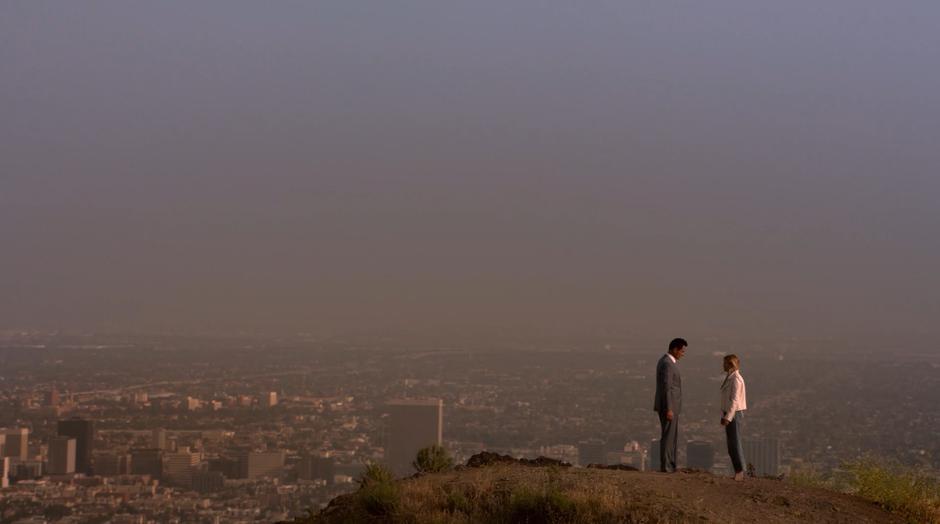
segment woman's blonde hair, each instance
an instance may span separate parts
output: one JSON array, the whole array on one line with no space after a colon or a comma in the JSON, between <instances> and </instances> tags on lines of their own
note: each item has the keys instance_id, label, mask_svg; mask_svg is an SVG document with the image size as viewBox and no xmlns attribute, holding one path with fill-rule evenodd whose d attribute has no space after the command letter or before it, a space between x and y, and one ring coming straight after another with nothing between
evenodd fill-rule
<instances>
[{"instance_id":1,"label":"woman's blonde hair","mask_svg":"<svg viewBox=\"0 0 940 524\"><path fill-rule=\"evenodd\" d=\"M729 354L724 356L724 363L730 363L733 367L733 369L738 370L740 369L740 364L739 357L734 354Z\"/></svg>"}]
</instances>

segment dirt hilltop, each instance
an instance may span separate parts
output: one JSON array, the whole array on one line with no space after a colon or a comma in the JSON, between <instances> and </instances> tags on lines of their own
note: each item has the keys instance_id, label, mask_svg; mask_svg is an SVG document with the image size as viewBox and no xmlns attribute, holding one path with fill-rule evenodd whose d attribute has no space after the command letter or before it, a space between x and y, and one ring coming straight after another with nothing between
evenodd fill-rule
<instances>
[{"instance_id":1,"label":"dirt hilltop","mask_svg":"<svg viewBox=\"0 0 940 524\"><path fill-rule=\"evenodd\" d=\"M741 482L691 470L670 474L612 469L576 468L549 460L523 462L490 457L475 461L476 467L463 466L446 473L422 475L361 489L356 493L338 497L316 516L300 522L332 523L337 522L527 522L532 523L569 522L678 523L692 522L763 523L819 522L855 524L866 523L904 523L902 519L861 498L816 488L797 486L777 479L751 479Z\"/></svg>"}]
</instances>

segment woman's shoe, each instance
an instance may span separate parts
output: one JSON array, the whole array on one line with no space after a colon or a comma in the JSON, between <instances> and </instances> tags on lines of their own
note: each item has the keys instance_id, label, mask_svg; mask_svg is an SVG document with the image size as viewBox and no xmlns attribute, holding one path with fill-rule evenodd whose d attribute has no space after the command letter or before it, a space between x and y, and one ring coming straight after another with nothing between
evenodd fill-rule
<instances>
[{"instance_id":1,"label":"woman's shoe","mask_svg":"<svg viewBox=\"0 0 940 524\"><path fill-rule=\"evenodd\" d=\"M733 478L733 480L738 481L743 481L745 477L743 471L739 472L736 472Z\"/></svg>"}]
</instances>

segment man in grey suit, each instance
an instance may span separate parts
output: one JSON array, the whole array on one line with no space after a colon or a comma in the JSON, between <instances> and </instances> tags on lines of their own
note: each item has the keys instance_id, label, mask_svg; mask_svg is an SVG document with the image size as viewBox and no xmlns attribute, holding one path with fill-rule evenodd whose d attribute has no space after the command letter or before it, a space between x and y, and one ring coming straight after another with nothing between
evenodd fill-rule
<instances>
[{"instance_id":1,"label":"man in grey suit","mask_svg":"<svg viewBox=\"0 0 940 524\"><path fill-rule=\"evenodd\" d=\"M682 409L681 376L676 362L683 357L688 344L683 338L676 338L671 341L667 353L658 362L656 372L656 390L654 404L654 410L658 413L661 426L660 451L660 471L665 472L669 471L676 472L679 416Z\"/></svg>"}]
</instances>

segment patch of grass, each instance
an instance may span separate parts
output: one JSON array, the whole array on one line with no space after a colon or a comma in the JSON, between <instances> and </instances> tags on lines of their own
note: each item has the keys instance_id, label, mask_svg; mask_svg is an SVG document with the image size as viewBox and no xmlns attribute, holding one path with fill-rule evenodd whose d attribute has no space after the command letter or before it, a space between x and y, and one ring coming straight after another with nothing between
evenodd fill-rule
<instances>
[{"instance_id":1,"label":"patch of grass","mask_svg":"<svg viewBox=\"0 0 940 524\"><path fill-rule=\"evenodd\" d=\"M832 490L835 488L834 481L831 475L824 475L814 469L805 469L801 470L795 470L785 478L791 484L802 487L829 489Z\"/></svg>"},{"instance_id":2,"label":"patch of grass","mask_svg":"<svg viewBox=\"0 0 940 524\"><path fill-rule=\"evenodd\" d=\"M512 493L508 510L509 521L532 524L570 522L575 522L579 509L576 503L559 490L555 489L549 489L539 492L523 488Z\"/></svg>"},{"instance_id":3,"label":"patch of grass","mask_svg":"<svg viewBox=\"0 0 940 524\"><path fill-rule=\"evenodd\" d=\"M796 486L828 489L856 495L874 502L887 510L903 516L911 522L940 524L940 480L884 460L868 457L855 462L844 464L842 468L829 474L824 474L812 469L794 471L786 479Z\"/></svg>"},{"instance_id":4,"label":"patch of grass","mask_svg":"<svg viewBox=\"0 0 940 524\"><path fill-rule=\"evenodd\" d=\"M940 524L940 480L914 471L873 459L865 459L846 465L846 469L852 474L851 491L860 496L873 501L888 510L904 516L911 522Z\"/></svg>"},{"instance_id":5,"label":"patch of grass","mask_svg":"<svg viewBox=\"0 0 940 524\"><path fill-rule=\"evenodd\" d=\"M452 514L457 513L462 513L469 516L473 511L473 506L470 500L464 492L460 491L453 491L446 494L446 508L448 512Z\"/></svg>"},{"instance_id":6,"label":"patch of grass","mask_svg":"<svg viewBox=\"0 0 940 524\"><path fill-rule=\"evenodd\" d=\"M671 488L659 486L659 477L609 472L512 465L497 465L413 477L396 481L387 469L377 465L370 465L359 480L360 490L339 497L315 517L305 520L325 524L344 522L395 522L429 524L514 523L546 524L565 523L582 524L660 522L688 522L715 513L708 497L693 499L679 497ZM858 463L823 476L812 470L797 472L788 479L795 485L855 493L915 522L940 524L940 488L934 480L871 463ZM760 488L759 502L785 508L807 520L825 520L828 501L843 498L836 495L790 489L778 493L770 483L760 480L745 488ZM871 504L854 499L844 501L861 515L879 513ZM715 495L715 479L690 475L688 480L701 482L700 490ZM750 496L734 485L726 495L728 500ZM723 513L733 521L748 514L745 508Z\"/></svg>"},{"instance_id":7,"label":"patch of grass","mask_svg":"<svg viewBox=\"0 0 940 524\"><path fill-rule=\"evenodd\" d=\"M432 522L444 515L450 523L479 522L512 524L519 523L539 524L572 523L586 524L624 522L625 507L620 490L612 486L593 486L589 489L565 481L560 473L546 468L539 468L523 481L506 484L500 467L479 476L471 483L449 483L432 490L422 490L423 481L415 481L409 484L408 493L404 494L401 514L415 514L420 522Z\"/></svg>"}]
</instances>

